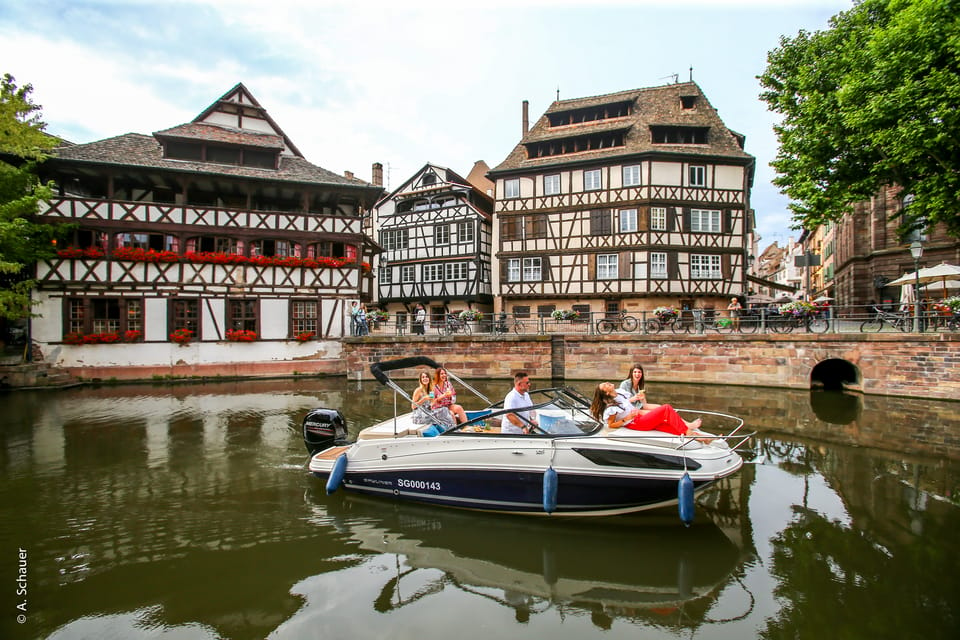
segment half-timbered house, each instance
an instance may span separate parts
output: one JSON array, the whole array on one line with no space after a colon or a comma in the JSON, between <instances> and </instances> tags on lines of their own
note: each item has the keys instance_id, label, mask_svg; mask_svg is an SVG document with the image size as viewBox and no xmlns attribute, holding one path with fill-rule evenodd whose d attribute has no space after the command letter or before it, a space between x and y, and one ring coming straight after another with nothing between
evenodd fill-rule
<instances>
[{"instance_id":1,"label":"half-timbered house","mask_svg":"<svg viewBox=\"0 0 960 640\"><path fill-rule=\"evenodd\" d=\"M377 299L380 307L396 318L399 327L408 326L416 305L423 304L431 323L435 324L447 314L470 309L484 313L492 310L493 304L490 262L492 233L491 224L493 197L478 186L447 168L432 164L427 164L377 204L374 211L374 234L383 250L378 263Z\"/></svg>"},{"instance_id":2,"label":"half-timbered house","mask_svg":"<svg viewBox=\"0 0 960 640\"><path fill-rule=\"evenodd\" d=\"M373 277L370 268L376 248L362 231L363 218L383 189L349 175L340 176L310 163L242 83L236 85L189 123L145 135L129 133L91 143L61 146L42 168L43 178L55 181L57 196L40 211L42 221L72 224L71 240L60 245L57 258L38 263L35 296L39 317L33 320L32 336L48 359L63 367L204 365L300 359L324 349L324 341L338 338L348 331L350 300L372 300Z\"/></svg>"},{"instance_id":3,"label":"half-timbered house","mask_svg":"<svg viewBox=\"0 0 960 640\"><path fill-rule=\"evenodd\" d=\"M728 129L696 83L688 82L554 102L532 127L528 127L527 102L523 106L523 135L518 145L489 175L496 182L494 278L503 309L521 316L530 313L544 315L556 309L595 313L637 312L665 305L686 308L726 307L726 298L746 292L746 258L752 245L753 215L749 202L755 161L744 149L744 137Z\"/></svg>"}]
</instances>

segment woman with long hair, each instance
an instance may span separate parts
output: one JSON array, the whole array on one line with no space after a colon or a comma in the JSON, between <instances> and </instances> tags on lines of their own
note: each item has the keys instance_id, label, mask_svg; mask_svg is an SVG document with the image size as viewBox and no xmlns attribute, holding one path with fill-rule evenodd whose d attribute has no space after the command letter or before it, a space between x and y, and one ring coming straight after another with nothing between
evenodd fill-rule
<instances>
[{"instance_id":1,"label":"woman with long hair","mask_svg":"<svg viewBox=\"0 0 960 640\"><path fill-rule=\"evenodd\" d=\"M447 407L435 406L435 394L433 382L430 373L426 371L421 371L418 378L418 385L412 396L411 407L414 411L413 420L414 424L439 424L449 428L456 425L453 416Z\"/></svg>"},{"instance_id":2,"label":"woman with long hair","mask_svg":"<svg viewBox=\"0 0 960 640\"><path fill-rule=\"evenodd\" d=\"M699 418L691 422L685 422L669 404L660 405L654 409L634 409L622 394L618 394L617 388L611 383L606 382L597 385L590 410L593 417L612 430L624 427L640 431L655 430L677 435L696 436L705 435L697 431L702 422Z\"/></svg>"},{"instance_id":3,"label":"woman with long hair","mask_svg":"<svg viewBox=\"0 0 960 640\"><path fill-rule=\"evenodd\" d=\"M455 403L456 397L456 392L452 384L449 380L448 373L442 366L436 369L433 381L433 388L435 396L434 406L447 408L459 423L467 422L467 418L464 410L462 406Z\"/></svg>"},{"instance_id":4,"label":"woman with long hair","mask_svg":"<svg viewBox=\"0 0 960 640\"><path fill-rule=\"evenodd\" d=\"M657 409L660 405L647 403L645 392L645 375L642 365L638 364L634 364L627 379L623 380L619 385L618 390L626 394L628 401L637 409Z\"/></svg>"}]
</instances>

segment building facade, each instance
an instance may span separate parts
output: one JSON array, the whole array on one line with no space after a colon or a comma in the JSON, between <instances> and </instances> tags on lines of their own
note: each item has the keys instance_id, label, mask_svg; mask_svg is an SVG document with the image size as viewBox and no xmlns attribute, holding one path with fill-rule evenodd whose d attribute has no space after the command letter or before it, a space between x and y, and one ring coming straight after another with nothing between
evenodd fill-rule
<instances>
[{"instance_id":1,"label":"building facade","mask_svg":"<svg viewBox=\"0 0 960 640\"><path fill-rule=\"evenodd\" d=\"M30 332L49 361L65 367L185 364L297 359L318 348L318 341L338 338L348 331L350 301L373 298L371 265L377 248L363 233L363 216L383 190L351 176L341 176L309 163L243 84L238 84L188 123L147 135L127 134L90 143L61 146L41 169L42 178L54 181L58 195L39 212L42 221L73 224L72 236L54 259L37 264L35 300L39 302Z\"/></svg>"},{"instance_id":2,"label":"building facade","mask_svg":"<svg viewBox=\"0 0 960 640\"><path fill-rule=\"evenodd\" d=\"M378 202L374 210L373 234L384 251L379 256L377 272L377 304L394 318L401 329L408 327L417 304L422 304L428 315L428 323L435 325L448 313L458 313L469 308L487 315L493 309L493 292L490 263L492 235L491 225L493 200L482 188L447 168L428 163L396 189ZM483 172L472 171L482 178Z\"/></svg>"},{"instance_id":3,"label":"building facade","mask_svg":"<svg viewBox=\"0 0 960 640\"><path fill-rule=\"evenodd\" d=\"M557 309L596 314L645 311L664 304L682 308L725 308L728 297L747 293L747 257L753 245L753 213L749 204L755 159L744 151L744 137L728 129L696 83L689 82L554 102L529 130L526 102L522 140L506 158L489 173L496 184L493 270L501 309L519 315L547 315Z\"/></svg>"}]
</instances>

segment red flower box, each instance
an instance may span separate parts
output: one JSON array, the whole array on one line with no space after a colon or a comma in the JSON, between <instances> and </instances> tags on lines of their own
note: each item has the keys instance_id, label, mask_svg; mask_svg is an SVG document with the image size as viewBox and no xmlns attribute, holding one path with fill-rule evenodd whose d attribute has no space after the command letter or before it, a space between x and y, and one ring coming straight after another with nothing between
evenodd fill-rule
<instances>
[{"instance_id":1,"label":"red flower box","mask_svg":"<svg viewBox=\"0 0 960 640\"><path fill-rule=\"evenodd\" d=\"M255 331L245 330L227 330L226 335L226 340L234 342L252 342L257 340L258 336Z\"/></svg>"}]
</instances>

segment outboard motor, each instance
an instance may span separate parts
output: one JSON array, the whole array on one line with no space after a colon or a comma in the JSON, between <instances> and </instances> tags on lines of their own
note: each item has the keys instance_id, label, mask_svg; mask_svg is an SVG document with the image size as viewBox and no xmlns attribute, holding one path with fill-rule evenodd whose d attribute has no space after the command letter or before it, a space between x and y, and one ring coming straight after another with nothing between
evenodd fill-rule
<instances>
[{"instance_id":1,"label":"outboard motor","mask_svg":"<svg viewBox=\"0 0 960 640\"><path fill-rule=\"evenodd\" d=\"M310 411L303 420L303 437L306 448L311 455L330 447L347 444L347 429L346 422L342 414L337 409L319 408Z\"/></svg>"}]
</instances>

